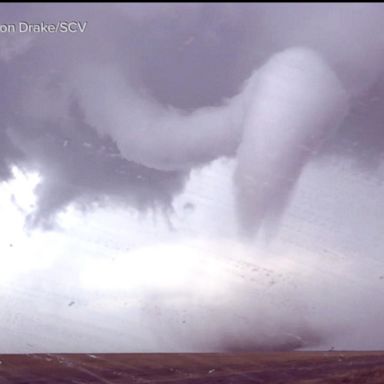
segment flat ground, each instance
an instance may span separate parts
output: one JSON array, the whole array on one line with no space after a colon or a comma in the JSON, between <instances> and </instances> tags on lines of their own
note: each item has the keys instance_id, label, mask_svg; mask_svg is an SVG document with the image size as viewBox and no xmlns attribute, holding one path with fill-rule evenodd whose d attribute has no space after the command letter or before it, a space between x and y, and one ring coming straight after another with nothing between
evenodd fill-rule
<instances>
[{"instance_id":1,"label":"flat ground","mask_svg":"<svg viewBox=\"0 0 384 384\"><path fill-rule=\"evenodd\" d=\"M71 383L75 384L86 383L129 383L218 384L256 383L307 384L332 383L384 384L384 352L294 352L272 353L200 354L41 354L19 355L0 355L0 383L37 384L53 383L58 384Z\"/></svg>"}]
</instances>

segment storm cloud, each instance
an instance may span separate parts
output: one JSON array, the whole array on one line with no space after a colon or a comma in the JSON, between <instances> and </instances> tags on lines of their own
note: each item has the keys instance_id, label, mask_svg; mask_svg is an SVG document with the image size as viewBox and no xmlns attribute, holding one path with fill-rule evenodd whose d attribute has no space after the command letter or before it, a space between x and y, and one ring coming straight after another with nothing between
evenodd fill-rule
<instances>
[{"instance_id":1,"label":"storm cloud","mask_svg":"<svg viewBox=\"0 0 384 384\"><path fill-rule=\"evenodd\" d=\"M131 5L53 6L5 5L2 23L16 23L24 18L30 22L52 22L74 18L88 21L86 32L73 34L1 34L2 122L1 173L4 178L9 177L9 167L13 164L37 168L42 175L42 185L38 187L39 205L30 222L45 224L54 221L55 213L72 202L91 200L111 195L138 207L167 206L181 189L190 169L223 156L237 156L239 163L235 181L238 186L240 226L251 232L268 216L277 218L286 205L304 166L323 141L337 131L346 114L349 100L369 94L378 81L381 71L383 42L378 31L382 6L371 5L257 5L211 4L142 6ZM273 153L279 153L279 159L265 160ZM268 115L282 122L270 124ZM300 70L288 72L295 65L303 65ZM306 21L298 26L296 21L299 17ZM295 54L301 63L295 64ZM292 127L285 126L288 118Z\"/></svg>"},{"instance_id":2,"label":"storm cloud","mask_svg":"<svg viewBox=\"0 0 384 384\"><path fill-rule=\"evenodd\" d=\"M183 255L196 248L193 239L204 237L204 246L192 255L198 260L218 259L220 273L208 272L193 264L192 273L170 291L156 285L136 287L141 297L137 301L125 287L117 286L119 311L97 312L110 297L105 292L94 294L93 280L106 281L104 288L127 281L127 275L104 261L93 271L91 258L82 260L89 268L69 257L75 267L69 267L61 254L48 271L53 286L83 299L85 309L66 317L80 336L87 330L83 326L91 316L100 327L111 317L117 322L113 338L92 343L97 350L124 350L129 342L133 350L230 350L294 348L326 345L324 340L340 339L340 346L373 345L374 336L363 324L375 328L382 314L369 294L380 291L380 280L369 284L362 281L374 271L382 245L372 245L372 237L378 238L382 219L372 214L383 209L378 197L382 190L384 95L384 40L382 32L383 6L379 4L197 4L5 4L0 6L2 24L56 22L66 20L87 21L85 33L0 33L0 173L1 187L12 185L15 169L40 175L35 191L37 202L25 217L28 228L40 234L40 229L55 229L59 215L74 207L98 222L104 221L101 211L119 207L121 215L133 211L145 218L149 211L163 224L152 227L145 221L149 239L161 238L167 243L175 235L175 244L160 249L165 264L169 254ZM148 257L134 250L132 258L119 257L120 270L145 274L139 261ZM138 225L126 228L127 221L109 219L125 245L132 233L145 237ZM354 344L340 333L341 325L349 315L352 329L359 329L366 339ZM36 323L15 322L42 345L47 350L53 345L32 330L45 317L44 310ZM42 292L42 296L31 299L43 303L47 288L33 276L19 283L28 291ZM194 280L201 275L207 281L223 282L222 288L212 294ZM360 286L366 318L353 315L352 307ZM133 319L131 338L120 338L125 318ZM271 249L264 249L258 242L260 232L267 235ZM359 208L367 193L375 197L366 210ZM182 322L185 309L189 314L189 337ZM68 349L83 350L84 345L71 339ZM78 279L68 288L64 275ZM130 310L123 309L123 300L132 300ZM333 320L327 323L324 312L333 312ZM159 326L158 307L162 308L164 316ZM42 232L46 237L57 236L56 232ZM206 319L208 331L200 325L201 319ZM337 279L345 275L339 292ZM259 327L248 337L253 323ZM162 269L152 258L148 263ZM183 266L171 258L170 265ZM323 299L323 290L333 299ZM116 281L107 280L106 270ZM99 254L93 247L85 252ZM56 333L53 319L51 333Z\"/></svg>"}]
</instances>

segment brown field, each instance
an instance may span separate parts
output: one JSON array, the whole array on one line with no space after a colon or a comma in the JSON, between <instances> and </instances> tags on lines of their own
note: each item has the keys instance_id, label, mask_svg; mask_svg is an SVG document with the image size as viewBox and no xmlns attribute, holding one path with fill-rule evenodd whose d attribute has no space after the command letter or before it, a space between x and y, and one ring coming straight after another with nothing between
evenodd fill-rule
<instances>
[{"instance_id":1,"label":"brown field","mask_svg":"<svg viewBox=\"0 0 384 384\"><path fill-rule=\"evenodd\" d=\"M331 383L384 384L384 352L342 352L334 351L332 352L298 352L264 353L207 354L47 354L13 355L0 355L0 383L35 384L55 383L59 384L70 383L74 384L87 383L154 383L193 384L282 383L308 384Z\"/></svg>"}]
</instances>

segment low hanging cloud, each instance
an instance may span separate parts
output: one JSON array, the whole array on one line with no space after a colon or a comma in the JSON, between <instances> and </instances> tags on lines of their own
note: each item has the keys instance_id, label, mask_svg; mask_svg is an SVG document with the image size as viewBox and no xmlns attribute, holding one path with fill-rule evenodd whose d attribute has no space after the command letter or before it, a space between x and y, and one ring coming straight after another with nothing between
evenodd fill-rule
<instances>
[{"instance_id":1,"label":"low hanging cloud","mask_svg":"<svg viewBox=\"0 0 384 384\"><path fill-rule=\"evenodd\" d=\"M76 94L88 124L96 128L100 135L111 137L125 159L156 169L165 171L188 169L213 160L221 156L236 156L238 164L235 173L235 185L237 189L239 212L242 228L251 233L266 216L274 214L283 209L303 168L314 152L339 126L347 111L347 95L337 77L323 60L314 52L301 48L293 48L276 55L252 75L243 91L219 107L201 108L191 113L183 112L174 108L166 108L157 103L134 94L124 84L124 80L113 71L99 69L94 72L88 68L75 79Z\"/></svg>"},{"instance_id":2,"label":"low hanging cloud","mask_svg":"<svg viewBox=\"0 0 384 384\"><path fill-rule=\"evenodd\" d=\"M195 4L185 8L175 5L162 5L154 8L138 5L95 6L105 17L97 16L86 6L64 8L60 6L37 7L5 5L4 22L16 22L23 18L33 23L42 18L47 22L76 16L87 21L87 32L74 34L3 36L0 44L3 91L1 174L6 178L11 164L39 168L44 183L38 188L39 206L30 223L53 222L55 213L71 202L112 195L123 197L134 206L167 206L181 189L190 169L207 163L221 156L236 157L239 163L235 176L241 227L251 233L265 221L274 221L284 209L304 166L333 132L335 138L348 109L348 100L366 94L377 85L381 71L383 41L377 33L382 7L373 5L280 5L259 5L248 6ZM299 16L307 21L300 27L294 23Z\"/></svg>"}]
</instances>

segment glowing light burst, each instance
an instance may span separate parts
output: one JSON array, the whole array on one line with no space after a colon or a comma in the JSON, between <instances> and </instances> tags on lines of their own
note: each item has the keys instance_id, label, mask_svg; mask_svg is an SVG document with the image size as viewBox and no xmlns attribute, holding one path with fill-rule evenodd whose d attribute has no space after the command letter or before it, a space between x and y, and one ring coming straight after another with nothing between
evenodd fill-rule
<instances>
[{"instance_id":1,"label":"glowing light burst","mask_svg":"<svg viewBox=\"0 0 384 384\"><path fill-rule=\"evenodd\" d=\"M13 180L7 181L0 184L0 226L1 230L0 245L0 282L4 283L8 282L25 271L32 270L46 261L44 257L34 257L34 250L41 241L38 240L39 234L33 236L29 236L24 230L25 218L35 208L36 200L35 188L39 183L41 179L40 175L35 172L27 173L16 167L12 167Z\"/></svg>"},{"instance_id":2,"label":"glowing light burst","mask_svg":"<svg viewBox=\"0 0 384 384\"><path fill-rule=\"evenodd\" d=\"M112 259L98 260L84 270L82 275L83 283L87 288L97 290L128 290L133 291L143 289L158 289L168 291L180 292L180 289L193 286L195 291L204 290L204 295L216 294L226 286L230 277L230 272L226 267L226 263L219 257L213 253L208 258L206 254L212 252L207 247L195 242L176 243L158 244L137 248L127 253L116 254Z\"/></svg>"}]
</instances>

